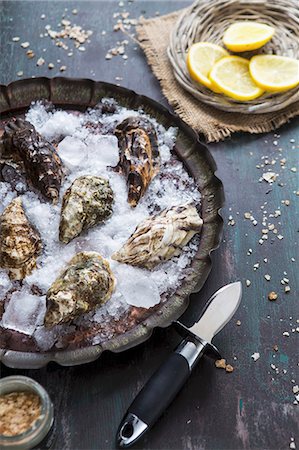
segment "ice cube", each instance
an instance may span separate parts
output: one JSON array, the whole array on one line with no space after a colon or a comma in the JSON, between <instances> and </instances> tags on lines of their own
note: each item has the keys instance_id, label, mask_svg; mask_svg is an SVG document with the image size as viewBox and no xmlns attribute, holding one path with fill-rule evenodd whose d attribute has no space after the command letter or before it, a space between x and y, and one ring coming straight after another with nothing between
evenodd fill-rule
<instances>
[{"instance_id":1,"label":"ice cube","mask_svg":"<svg viewBox=\"0 0 299 450\"><path fill-rule=\"evenodd\" d=\"M46 351L50 349L55 343L57 339L58 332L55 327L52 329L47 329L42 326L38 326L33 335L38 346L42 351Z\"/></svg>"},{"instance_id":2,"label":"ice cube","mask_svg":"<svg viewBox=\"0 0 299 450\"><path fill-rule=\"evenodd\" d=\"M70 325L64 326L66 325L57 325L50 329L46 329L45 327L41 326L37 327L33 335L37 345L43 351L49 350L54 346L58 348L63 347L62 342L64 336L75 331L75 326Z\"/></svg>"},{"instance_id":3,"label":"ice cube","mask_svg":"<svg viewBox=\"0 0 299 450\"><path fill-rule=\"evenodd\" d=\"M117 266L116 274L117 284L117 289L122 295L128 304L136 307L149 308L154 306L160 302L160 296L158 288L156 284L145 271L126 265L120 265Z\"/></svg>"},{"instance_id":4,"label":"ice cube","mask_svg":"<svg viewBox=\"0 0 299 450\"><path fill-rule=\"evenodd\" d=\"M46 310L46 300L45 296L41 297L22 291L18 291L13 293L5 309L2 319L3 327L11 329L28 335L32 335L38 325L42 324Z\"/></svg>"},{"instance_id":5,"label":"ice cube","mask_svg":"<svg viewBox=\"0 0 299 450\"><path fill-rule=\"evenodd\" d=\"M87 147L84 142L77 138L71 136L67 136L59 143L58 148L58 153L66 167L71 169L76 167L80 167L86 158L87 156Z\"/></svg>"},{"instance_id":6,"label":"ice cube","mask_svg":"<svg viewBox=\"0 0 299 450\"><path fill-rule=\"evenodd\" d=\"M116 166L118 162L119 158L118 142L116 136L108 135L100 135L90 134L86 140L86 144L88 149L88 155L89 161L96 165L100 164L108 166Z\"/></svg>"}]
</instances>

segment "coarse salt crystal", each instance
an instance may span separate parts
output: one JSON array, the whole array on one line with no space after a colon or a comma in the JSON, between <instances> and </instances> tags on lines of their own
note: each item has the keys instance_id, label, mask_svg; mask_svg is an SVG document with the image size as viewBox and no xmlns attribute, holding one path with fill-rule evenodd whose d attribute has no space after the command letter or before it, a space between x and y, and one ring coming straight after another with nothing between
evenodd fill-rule
<instances>
[{"instance_id":1,"label":"coarse salt crystal","mask_svg":"<svg viewBox=\"0 0 299 450\"><path fill-rule=\"evenodd\" d=\"M263 173L262 176L263 180L264 180L269 183L271 183L275 182L276 178L277 178L277 174L273 172L265 172L267 173Z\"/></svg>"},{"instance_id":2,"label":"coarse salt crystal","mask_svg":"<svg viewBox=\"0 0 299 450\"><path fill-rule=\"evenodd\" d=\"M254 361L257 361L260 357L260 353L256 352L252 354L251 357Z\"/></svg>"}]
</instances>

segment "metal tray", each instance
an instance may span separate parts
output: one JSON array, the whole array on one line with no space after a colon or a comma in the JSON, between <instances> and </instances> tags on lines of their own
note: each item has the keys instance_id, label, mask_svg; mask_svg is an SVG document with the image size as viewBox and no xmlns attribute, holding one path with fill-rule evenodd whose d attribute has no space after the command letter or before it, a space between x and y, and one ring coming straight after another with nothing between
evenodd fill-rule
<instances>
[{"instance_id":1,"label":"metal tray","mask_svg":"<svg viewBox=\"0 0 299 450\"><path fill-rule=\"evenodd\" d=\"M60 77L51 79L42 77L17 81L6 86L0 84L0 107L1 121L9 117L23 114L28 108L31 102L40 99L45 99L49 100L61 108L74 110L83 110L89 106L94 106L103 97L113 97L121 105L131 109L141 108L166 127L172 126L177 127L178 133L175 148L176 154L196 181L202 196L202 209L201 213L204 221L199 249L192 262L192 272L188 274L174 295L165 302L149 310L134 307L128 329L122 329L112 338L98 345L91 345L81 340L79 347L73 345L66 349L42 353L27 351L25 339L0 339L0 359L5 365L15 368L39 368L51 361L67 366L85 363L95 360L105 349L114 352L121 352L142 342L150 337L155 327L167 327L185 311L189 302L189 295L201 289L211 269L210 252L218 247L221 237L223 225L223 221L219 214L219 210L223 206L224 196L222 183L215 175L216 165L206 146L199 141L195 132L178 117L167 110L164 106L153 100L125 88L104 82L98 82L88 79L75 79Z\"/></svg>"}]
</instances>

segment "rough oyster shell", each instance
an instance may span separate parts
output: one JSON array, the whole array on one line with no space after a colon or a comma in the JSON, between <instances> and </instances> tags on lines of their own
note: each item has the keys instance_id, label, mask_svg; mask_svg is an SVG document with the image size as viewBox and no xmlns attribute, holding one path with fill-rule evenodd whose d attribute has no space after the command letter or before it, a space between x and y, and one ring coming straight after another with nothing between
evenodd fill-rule
<instances>
[{"instance_id":1,"label":"rough oyster shell","mask_svg":"<svg viewBox=\"0 0 299 450\"><path fill-rule=\"evenodd\" d=\"M47 303L47 311L45 317L44 323L46 327L51 327L55 325L68 322L81 315L90 311L96 307L103 304L111 297L115 283L114 277L108 262L99 254L95 252L82 252L75 255L70 261L67 267L56 280L48 290L46 299Z\"/></svg>"},{"instance_id":2,"label":"rough oyster shell","mask_svg":"<svg viewBox=\"0 0 299 450\"><path fill-rule=\"evenodd\" d=\"M2 144L4 148L3 156L13 156L17 159L21 160L24 164L25 170L27 175L34 187L38 189L46 198L56 203L58 199L61 184L63 176L62 163L53 145L44 139L35 129L30 123L22 119L18 119L8 123L5 128Z\"/></svg>"},{"instance_id":3,"label":"rough oyster shell","mask_svg":"<svg viewBox=\"0 0 299 450\"><path fill-rule=\"evenodd\" d=\"M119 164L114 168L124 174L127 180L128 192L128 201L131 206L135 207L138 203L140 199L144 194L153 177L159 172L160 164L160 158L157 137L155 129L150 121L143 117L129 117L116 127L115 132L118 139L119 149Z\"/></svg>"},{"instance_id":4,"label":"rough oyster shell","mask_svg":"<svg viewBox=\"0 0 299 450\"><path fill-rule=\"evenodd\" d=\"M164 261L168 260L174 256L178 256L183 248L195 234L200 232L202 227L203 222L193 204L184 204L186 205L175 206L164 210L160 213L145 220L139 224L131 236L121 249L112 255L112 259L135 266L151 269Z\"/></svg>"},{"instance_id":5,"label":"rough oyster shell","mask_svg":"<svg viewBox=\"0 0 299 450\"><path fill-rule=\"evenodd\" d=\"M67 243L80 234L84 230L90 228L106 219L111 215L114 196L108 180L104 178L95 176L81 176L75 180L65 193L63 199L60 224L59 229L59 237L60 241Z\"/></svg>"},{"instance_id":6,"label":"rough oyster shell","mask_svg":"<svg viewBox=\"0 0 299 450\"><path fill-rule=\"evenodd\" d=\"M4 211L0 219L0 266L9 270L9 275L11 279L20 280L29 275L36 266L36 259L40 252L42 247L40 235L35 228L31 225L26 216L23 208L21 198L18 197L9 204Z\"/></svg>"}]
</instances>

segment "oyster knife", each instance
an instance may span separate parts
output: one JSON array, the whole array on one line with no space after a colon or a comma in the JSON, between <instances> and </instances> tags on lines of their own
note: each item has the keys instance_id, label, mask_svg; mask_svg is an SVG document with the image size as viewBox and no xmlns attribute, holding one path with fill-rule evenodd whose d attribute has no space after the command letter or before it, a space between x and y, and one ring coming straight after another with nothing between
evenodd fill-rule
<instances>
[{"instance_id":1,"label":"oyster knife","mask_svg":"<svg viewBox=\"0 0 299 450\"><path fill-rule=\"evenodd\" d=\"M175 350L153 375L134 400L126 413L119 427L117 434L117 444L122 448L127 448L137 442L156 421L172 401L189 377L198 360L205 354L216 359L222 358L217 349L211 342L213 338L229 321L233 316L241 302L242 288L241 282L236 282L227 285L218 290L210 299L201 317L192 327L188 328L178 321L174 323L178 331L183 335L184 339Z\"/></svg>"}]
</instances>

